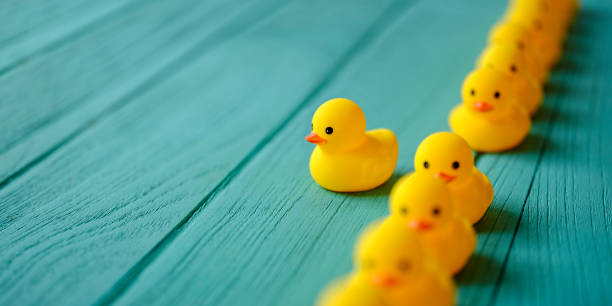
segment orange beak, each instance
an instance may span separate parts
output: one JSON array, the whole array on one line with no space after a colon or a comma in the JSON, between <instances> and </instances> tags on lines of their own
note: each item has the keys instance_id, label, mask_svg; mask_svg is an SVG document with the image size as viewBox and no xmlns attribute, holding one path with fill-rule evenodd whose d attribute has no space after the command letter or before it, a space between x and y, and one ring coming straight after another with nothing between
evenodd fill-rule
<instances>
[{"instance_id":1,"label":"orange beak","mask_svg":"<svg viewBox=\"0 0 612 306\"><path fill-rule=\"evenodd\" d=\"M431 224L421 220L411 220L408 225L410 228L423 231L431 229L433 227Z\"/></svg>"},{"instance_id":2,"label":"orange beak","mask_svg":"<svg viewBox=\"0 0 612 306\"><path fill-rule=\"evenodd\" d=\"M443 172L439 172L435 174L434 173L434 177L442 180L447 183L449 183L456 178L456 176L450 175Z\"/></svg>"},{"instance_id":3,"label":"orange beak","mask_svg":"<svg viewBox=\"0 0 612 306\"><path fill-rule=\"evenodd\" d=\"M305 137L306 141L316 144L326 144L327 142L327 140L326 140L315 133L314 132Z\"/></svg>"},{"instance_id":4,"label":"orange beak","mask_svg":"<svg viewBox=\"0 0 612 306\"><path fill-rule=\"evenodd\" d=\"M490 104L484 101L480 101L482 102L477 102L473 104L474 109L481 112L487 112L493 109L493 106Z\"/></svg>"},{"instance_id":5,"label":"orange beak","mask_svg":"<svg viewBox=\"0 0 612 306\"><path fill-rule=\"evenodd\" d=\"M376 275L374 275L372 280L375 285L386 288L390 288L395 286L398 284L398 280L392 276Z\"/></svg>"}]
</instances>

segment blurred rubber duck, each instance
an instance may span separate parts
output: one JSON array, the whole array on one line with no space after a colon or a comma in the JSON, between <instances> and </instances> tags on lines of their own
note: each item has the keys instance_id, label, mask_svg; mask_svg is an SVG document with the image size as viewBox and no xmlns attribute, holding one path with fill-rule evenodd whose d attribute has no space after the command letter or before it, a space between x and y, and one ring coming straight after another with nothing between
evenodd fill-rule
<instances>
[{"instance_id":1,"label":"blurred rubber duck","mask_svg":"<svg viewBox=\"0 0 612 306\"><path fill-rule=\"evenodd\" d=\"M334 282L325 289L318 299L315 305L320 306L384 306L386 305L381 295L371 283L366 280L366 278L358 273L355 273L341 280Z\"/></svg>"},{"instance_id":2,"label":"blurred rubber duck","mask_svg":"<svg viewBox=\"0 0 612 306\"><path fill-rule=\"evenodd\" d=\"M512 87L511 79L503 73L487 67L476 69L466 77L462 87L462 94L463 102L452 110L449 117L449 124L453 132L465 139L473 150L484 152L498 152L511 149L520 144L528 134L531 124L530 118L523 108L515 104L516 96Z\"/></svg>"},{"instance_id":3,"label":"blurred rubber duck","mask_svg":"<svg viewBox=\"0 0 612 306\"><path fill-rule=\"evenodd\" d=\"M381 293L386 304L392 306L415 305L425 306L454 305L455 288L450 275L426 252L422 243L415 232L406 228L403 224L388 218L383 221L370 226L361 236L357 244L355 252L355 265L359 275L369 281Z\"/></svg>"},{"instance_id":4,"label":"blurred rubber duck","mask_svg":"<svg viewBox=\"0 0 612 306\"><path fill-rule=\"evenodd\" d=\"M417 148L414 160L415 173L428 174L446 184L456 211L470 223L474 224L480 220L492 202L494 193L493 187L489 179L475 167L473 154L467 142L459 136L450 132L439 132L426 137Z\"/></svg>"},{"instance_id":5,"label":"blurred rubber duck","mask_svg":"<svg viewBox=\"0 0 612 306\"><path fill-rule=\"evenodd\" d=\"M516 95L517 103L526 110L528 114L533 115L538 109L541 104L543 97L543 92L542 87L538 81L536 81L527 68L528 66L525 56L515 46L508 44L494 44L489 46L481 56L477 67L489 67L499 71L503 72L512 79L512 84Z\"/></svg>"},{"instance_id":6,"label":"blurred rubber duck","mask_svg":"<svg viewBox=\"0 0 612 306\"><path fill-rule=\"evenodd\" d=\"M541 31L548 36L548 38L560 41L562 40L566 30L565 25L567 16L566 13L561 11L562 6L556 5L553 1L543 0L516 0L511 2L509 13L507 16L508 19L518 21L527 24L531 23L532 26L537 27L535 30ZM544 23L540 26L536 20L540 20ZM563 1L553 0L560 3Z\"/></svg>"},{"instance_id":7,"label":"blurred rubber duck","mask_svg":"<svg viewBox=\"0 0 612 306\"><path fill-rule=\"evenodd\" d=\"M516 1L513 9L507 19L511 21L524 26L530 31L531 40L535 47L538 51L545 67L550 68L554 66L559 59L562 51L561 46L565 32L557 21L548 14L543 13L542 7L538 1L529 1Z\"/></svg>"},{"instance_id":8,"label":"blurred rubber duck","mask_svg":"<svg viewBox=\"0 0 612 306\"><path fill-rule=\"evenodd\" d=\"M507 21L503 21L492 28L489 34L489 45L506 44L515 45L524 56L529 70L534 77L542 84L547 81L549 73L548 69L545 64L545 60L541 54L536 48L532 41L530 33L525 27L519 24Z\"/></svg>"},{"instance_id":9,"label":"blurred rubber duck","mask_svg":"<svg viewBox=\"0 0 612 306\"><path fill-rule=\"evenodd\" d=\"M550 18L557 20L561 31L566 31L572 21L578 6L578 0L515 0L510 2L509 11L511 12L525 10L532 10L537 9Z\"/></svg>"},{"instance_id":10,"label":"blurred rubber duck","mask_svg":"<svg viewBox=\"0 0 612 306\"><path fill-rule=\"evenodd\" d=\"M457 213L449 191L445 183L429 174L418 171L399 180L393 188L390 201L391 219L395 219L406 227L417 231L428 249L434 256L441 266L451 273L456 274L463 268L474 251L476 244L476 234L470 223L464 217Z\"/></svg>"},{"instance_id":11,"label":"blurred rubber duck","mask_svg":"<svg viewBox=\"0 0 612 306\"><path fill-rule=\"evenodd\" d=\"M317 145L313 151L310 160L310 171L312 176L317 183L328 190L343 192L353 192L369 190L377 187L387 181L394 171L398 157L398 142L393 132L387 129L377 129L366 132L366 122L364 113L358 105L348 99L338 98L327 101L316 110L312 120L312 133L306 136L306 140Z\"/></svg>"}]
</instances>

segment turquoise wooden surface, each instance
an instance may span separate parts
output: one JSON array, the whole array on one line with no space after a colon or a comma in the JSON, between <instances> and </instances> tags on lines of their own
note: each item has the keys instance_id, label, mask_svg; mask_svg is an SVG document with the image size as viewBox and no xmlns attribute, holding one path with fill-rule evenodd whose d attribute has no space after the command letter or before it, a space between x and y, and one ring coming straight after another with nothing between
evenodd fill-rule
<instances>
[{"instance_id":1,"label":"turquoise wooden surface","mask_svg":"<svg viewBox=\"0 0 612 306\"><path fill-rule=\"evenodd\" d=\"M79 2L75 1L8 1L0 4L3 25L0 35L0 305L150 304L261 305L310 305L327 282L351 270L351 250L357 234L369 222L387 213L388 190L399 176L410 171L415 146L432 131L447 130L446 117L451 107L459 102L459 87L485 43L486 32L503 12L505 1L384 0L292 1L131 1ZM611 133L612 93L612 4L602 0L586 0L566 43L566 55L548 83L546 100L524 145L510 153L477 155L477 165L492 180L496 193L493 205L476 228L479 234L477 252L457 279L460 305L543 305L566 304L603 305L612 303ZM400 143L400 160L394 178L378 190L357 194L336 194L321 189L310 179L307 164L312 146L304 141L316 105L337 95L353 99L364 108L370 128L387 127L395 131Z\"/></svg>"}]
</instances>

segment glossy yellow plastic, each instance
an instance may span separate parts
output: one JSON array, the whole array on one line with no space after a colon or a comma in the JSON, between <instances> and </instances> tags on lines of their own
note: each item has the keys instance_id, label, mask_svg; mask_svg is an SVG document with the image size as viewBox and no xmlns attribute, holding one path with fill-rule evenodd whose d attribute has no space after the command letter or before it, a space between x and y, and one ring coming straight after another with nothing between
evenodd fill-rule
<instances>
[{"instance_id":1,"label":"glossy yellow plastic","mask_svg":"<svg viewBox=\"0 0 612 306\"><path fill-rule=\"evenodd\" d=\"M489 45L500 44L506 44L515 45L525 56L529 69L536 79L543 83L547 82L549 71L545 64L545 57L536 48L532 40L530 32L523 26L519 24L507 21L505 21L498 24L492 28L489 34Z\"/></svg>"},{"instance_id":2,"label":"glossy yellow plastic","mask_svg":"<svg viewBox=\"0 0 612 306\"><path fill-rule=\"evenodd\" d=\"M366 281L366 278L354 272L353 274L339 281L334 282L325 289L319 298L316 304L318 306L384 306L386 305L379 291L371 283Z\"/></svg>"},{"instance_id":3,"label":"glossy yellow plastic","mask_svg":"<svg viewBox=\"0 0 612 306\"><path fill-rule=\"evenodd\" d=\"M340 98L327 101L316 110L312 120L312 133L306 137L306 140L316 144L310 159L310 171L313 178L318 184L329 190L341 192L353 192L369 190L377 187L387 181L394 171L398 157L398 142L393 132L387 129L377 129L366 132L366 122L364 113L358 105L347 99Z\"/></svg>"},{"instance_id":4,"label":"glossy yellow plastic","mask_svg":"<svg viewBox=\"0 0 612 306\"><path fill-rule=\"evenodd\" d=\"M449 117L449 124L453 132L465 139L473 150L484 152L498 152L511 149L519 145L528 134L531 124L530 118L523 108L516 104L516 96L512 87L512 81L504 73L486 67L477 69L468 75L463 84L462 89L463 103L453 109Z\"/></svg>"},{"instance_id":5,"label":"glossy yellow plastic","mask_svg":"<svg viewBox=\"0 0 612 306\"><path fill-rule=\"evenodd\" d=\"M556 5L554 1L560 3L563 1L556 0L552 1L544 0L516 0L511 3L508 17L509 19L518 18L525 18L526 22L530 18L542 19L544 23L543 25L538 25L537 22L533 25L543 28L541 29L552 38L561 39L565 34L566 24L568 17L567 12L562 12L562 6ZM532 23L536 19L531 19Z\"/></svg>"},{"instance_id":6,"label":"glossy yellow plastic","mask_svg":"<svg viewBox=\"0 0 612 306\"><path fill-rule=\"evenodd\" d=\"M526 59L519 49L512 45L506 44L493 44L486 49L481 56L477 67L489 67L505 73L512 81L513 88L516 94L518 104L522 106L531 116L538 110L543 98L543 93L542 86L533 77L528 69L528 65Z\"/></svg>"},{"instance_id":7,"label":"glossy yellow plastic","mask_svg":"<svg viewBox=\"0 0 612 306\"><path fill-rule=\"evenodd\" d=\"M518 1L514 9L509 16L509 20L522 25L530 31L533 44L538 52L546 67L550 68L557 62L561 55L561 45L565 32L560 23L548 14L543 13L540 5L535 1Z\"/></svg>"},{"instance_id":8,"label":"glossy yellow plastic","mask_svg":"<svg viewBox=\"0 0 612 306\"><path fill-rule=\"evenodd\" d=\"M370 226L360 238L355 251L355 265L359 275L378 289L385 301L386 305L392 306L415 305L427 306L448 305L454 304L455 288L449 274L436 263L430 255L426 253L422 244L416 233L400 223L389 218L380 223Z\"/></svg>"},{"instance_id":9,"label":"glossy yellow plastic","mask_svg":"<svg viewBox=\"0 0 612 306\"><path fill-rule=\"evenodd\" d=\"M510 12L525 10L532 10L537 8L535 7L529 7L530 5L537 4L542 12L551 18L557 19L563 30L567 30L567 28L571 23L578 7L578 0L515 0L510 3L509 10Z\"/></svg>"},{"instance_id":10,"label":"glossy yellow plastic","mask_svg":"<svg viewBox=\"0 0 612 306\"><path fill-rule=\"evenodd\" d=\"M418 147L415 154L414 163L415 172L431 175L446 184L456 211L460 215L473 224L480 220L492 202L494 193L493 187L488 178L475 167L473 154L467 142L459 136L450 132L437 132L424 139ZM394 189L400 187L399 182Z\"/></svg>"},{"instance_id":11,"label":"glossy yellow plastic","mask_svg":"<svg viewBox=\"0 0 612 306\"><path fill-rule=\"evenodd\" d=\"M393 188L390 201L391 219L397 220L408 229L416 230L427 248L444 269L453 274L457 273L463 268L474 251L476 244L476 235L470 223L458 213L452 200L450 191L442 180L435 178L430 174L419 171L401 178Z\"/></svg>"}]
</instances>

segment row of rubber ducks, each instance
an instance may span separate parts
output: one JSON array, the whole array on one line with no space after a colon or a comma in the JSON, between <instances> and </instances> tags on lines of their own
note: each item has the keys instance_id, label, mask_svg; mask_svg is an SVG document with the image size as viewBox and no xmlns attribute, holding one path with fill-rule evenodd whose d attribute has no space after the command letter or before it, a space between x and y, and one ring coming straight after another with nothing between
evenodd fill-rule
<instances>
[{"instance_id":1,"label":"row of rubber ducks","mask_svg":"<svg viewBox=\"0 0 612 306\"><path fill-rule=\"evenodd\" d=\"M475 250L477 237L472 225L480 220L493 200L493 187L488 178L475 167L473 151L496 152L513 148L522 142L530 129L530 115L536 112L543 98L542 87L548 77L548 73L561 56L561 47L565 34L578 8L577 0L513 0L510 4L503 19L490 32L489 45L479 58L475 70L465 78L462 90L463 103L453 109L448 120L453 132L437 132L425 138L417 148L414 159L414 172L403 177L393 186L389 201L390 215L383 220L375 221L361 234L354 251L354 272L327 287L316 303L321 306L438 305L453 305L455 301L455 287L452 276L461 271ZM312 122L312 133L306 137L307 141L317 144L310 158L310 171L315 181L326 189L342 192L355 192L373 189L387 181L394 171L398 157L398 142L393 132L386 129L366 131L365 115L359 106L350 100L340 98L327 101L316 110Z\"/></svg>"}]
</instances>

